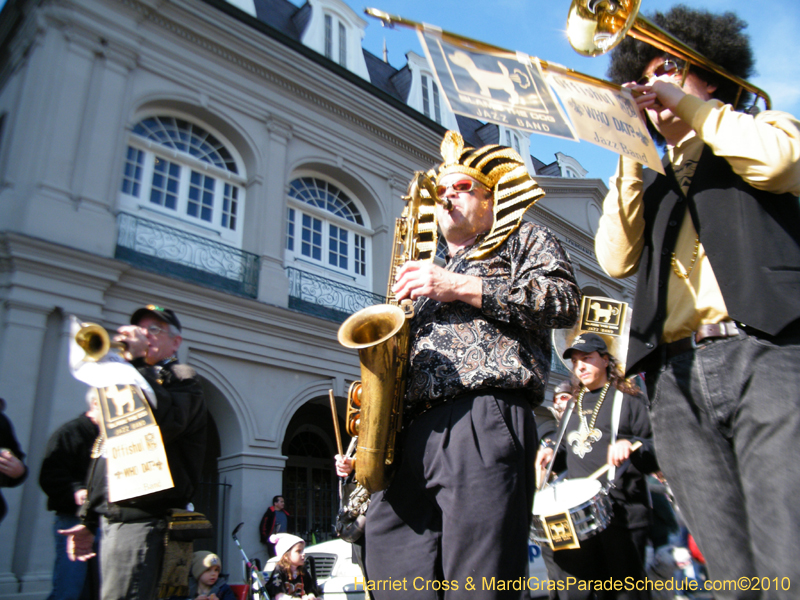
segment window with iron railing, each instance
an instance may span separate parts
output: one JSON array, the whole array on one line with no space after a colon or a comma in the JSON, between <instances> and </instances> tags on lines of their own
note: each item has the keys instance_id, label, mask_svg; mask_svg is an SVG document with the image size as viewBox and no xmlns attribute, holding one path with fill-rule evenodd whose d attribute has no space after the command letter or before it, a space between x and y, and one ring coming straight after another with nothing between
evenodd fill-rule
<instances>
[{"instance_id":1,"label":"window with iron railing","mask_svg":"<svg viewBox=\"0 0 800 600\"><path fill-rule=\"evenodd\" d=\"M118 216L118 234L115 257L140 268L226 292L253 298L257 297L260 263L259 256L152 220L144 219L122 212Z\"/></svg>"},{"instance_id":2,"label":"window with iron railing","mask_svg":"<svg viewBox=\"0 0 800 600\"><path fill-rule=\"evenodd\" d=\"M365 222L362 211L354 199L337 185L318 177L307 176L294 179L289 186L286 232L286 254L287 266L303 269L336 280L346 285L362 286L368 289L371 281L369 261L372 233Z\"/></svg>"},{"instance_id":3,"label":"window with iron railing","mask_svg":"<svg viewBox=\"0 0 800 600\"><path fill-rule=\"evenodd\" d=\"M143 119L136 124L129 135L120 187L120 204L122 209L133 213L144 210L184 221L194 226L195 233L240 247L242 238L241 217L244 211L244 166L230 145L221 136L187 119L168 115L158 115Z\"/></svg>"}]
</instances>

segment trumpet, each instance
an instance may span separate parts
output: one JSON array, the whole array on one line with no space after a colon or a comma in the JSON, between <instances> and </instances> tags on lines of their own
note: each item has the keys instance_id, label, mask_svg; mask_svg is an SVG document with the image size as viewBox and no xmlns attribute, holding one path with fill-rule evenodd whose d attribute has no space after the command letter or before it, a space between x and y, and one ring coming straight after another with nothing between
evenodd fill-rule
<instances>
[{"instance_id":1,"label":"trumpet","mask_svg":"<svg viewBox=\"0 0 800 600\"><path fill-rule=\"evenodd\" d=\"M737 106L743 89L755 95L753 106L754 108L759 98L763 99L767 110L771 109L771 100L766 92L724 69L639 14L641 0L573 0L567 17L567 33L570 44L580 54L587 56L596 56L604 54L615 47L628 35L685 61L684 79L688 71L689 63L723 77L739 85L739 91L733 106Z\"/></svg>"},{"instance_id":2,"label":"trumpet","mask_svg":"<svg viewBox=\"0 0 800 600\"><path fill-rule=\"evenodd\" d=\"M112 341L107 331L100 325L93 323L82 323L80 328L75 335L75 343L85 352L84 361L95 362L104 357L112 348L123 351L127 349L127 345L123 342Z\"/></svg>"}]
</instances>

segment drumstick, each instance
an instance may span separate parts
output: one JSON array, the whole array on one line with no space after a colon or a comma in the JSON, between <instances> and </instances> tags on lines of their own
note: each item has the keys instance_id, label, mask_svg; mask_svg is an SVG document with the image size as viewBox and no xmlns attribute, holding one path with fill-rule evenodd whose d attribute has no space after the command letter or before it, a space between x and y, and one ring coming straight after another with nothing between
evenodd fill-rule
<instances>
[{"instance_id":1,"label":"drumstick","mask_svg":"<svg viewBox=\"0 0 800 600\"><path fill-rule=\"evenodd\" d=\"M342 445L339 425L337 412L335 400L333 390L329 389L329 395L333 419L335 434L338 452L339 455L344 456Z\"/></svg>"},{"instance_id":2,"label":"drumstick","mask_svg":"<svg viewBox=\"0 0 800 600\"><path fill-rule=\"evenodd\" d=\"M612 465L609 463L600 468L593 473L586 477L586 479L596 479L603 475ZM631 446L631 452L638 450L643 444L639 441L635 441Z\"/></svg>"}]
</instances>

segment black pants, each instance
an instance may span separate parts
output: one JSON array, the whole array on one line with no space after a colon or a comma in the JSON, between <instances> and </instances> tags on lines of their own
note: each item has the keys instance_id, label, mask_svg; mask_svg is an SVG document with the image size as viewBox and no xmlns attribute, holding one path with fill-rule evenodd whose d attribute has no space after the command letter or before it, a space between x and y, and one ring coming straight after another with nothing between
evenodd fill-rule
<instances>
[{"instance_id":1,"label":"black pants","mask_svg":"<svg viewBox=\"0 0 800 600\"><path fill-rule=\"evenodd\" d=\"M365 536L366 569L376 599L495 598L519 598L528 596L529 591L506 591L507 581L524 579L528 562L527 542L532 509L534 482L533 468L537 442L534 418L525 394L519 391L487 390L461 396L453 401L430 410L414 420L404 435L401 463L389 489L373 495L367 514Z\"/></svg>"},{"instance_id":2,"label":"black pants","mask_svg":"<svg viewBox=\"0 0 800 600\"><path fill-rule=\"evenodd\" d=\"M551 594L551 598L562 600L607 599L649 599L650 595L648 591L635 589L637 581L644 582L646 575L644 560L648 536L648 527L629 529L612 525L587 540L581 541L580 549L552 551L546 545L542 548L550 582L561 582L563 589ZM600 582L609 586L617 582L624 587L620 591L606 590L593 591L574 579L595 583ZM631 584L627 590L625 584Z\"/></svg>"}]
</instances>

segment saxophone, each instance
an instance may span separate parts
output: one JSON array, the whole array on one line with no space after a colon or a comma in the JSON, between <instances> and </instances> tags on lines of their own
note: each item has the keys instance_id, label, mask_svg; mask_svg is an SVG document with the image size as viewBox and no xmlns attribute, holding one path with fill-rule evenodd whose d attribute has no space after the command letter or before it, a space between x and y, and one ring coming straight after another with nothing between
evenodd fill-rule
<instances>
[{"instance_id":1,"label":"saxophone","mask_svg":"<svg viewBox=\"0 0 800 600\"><path fill-rule=\"evenodd\" d=\"M448 211L448 201L439 199L431 180L424 172L416 172L404 197L406 204L401 216L396 220L386 304L367 307L350 316L341 326L338 332L338 340L344 347L358 349L361 366L361 380L353 383L349 389L346 421L348 434L357 438L355 454L355 479L369 494L385 489L388 484L387 467L394 462L396 437L402 424L402 405L404 397L409 350L409 323L413 313L413 303L407 299L398 304L392 289L398 269L408 260L431 261L435 258L438 237L434 208L437 201L444 203Z\"/></svg>"}]
</instances>

